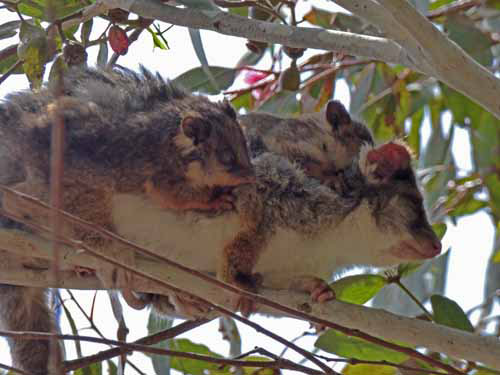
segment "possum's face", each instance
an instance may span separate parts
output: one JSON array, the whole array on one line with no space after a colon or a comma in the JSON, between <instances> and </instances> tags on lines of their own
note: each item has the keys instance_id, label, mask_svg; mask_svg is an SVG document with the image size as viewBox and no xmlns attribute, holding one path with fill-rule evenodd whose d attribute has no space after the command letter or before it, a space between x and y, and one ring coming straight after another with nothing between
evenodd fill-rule
<instances>
[{"instance_id":1,"label":"possum's face","mask_svg":"<svg viewBox=\"0 0 500 375\"><path fill-rule=\"evenodd\" d=\"M402 143L391 142L376 148L362 148L359 164L361 172L366 180L366 188L365 195L371 207L371 212L375 219L377 227L388 234L400 236L399 242L392 244L384 256L407 261L431 258L439 254L441 250L441 243L428 222L424 208L422 195L419 191L414 173L411 166L411 157L407 149Z\"/></svg>"},{"instance_id":2,"label":"possum's face","mask_svg":"<svg viewBox=\"0 0 500 375\"><path fill-rule=\"evenodd\" d=\"M186 166L186 178L193 186L222 187L235 186L255 182L255 173L250 160L245 138L234 111L228 102L214 104L210 107L211 111L203 114L203 118L188 115L183 118L180 130L187 141L188 146L184 147L183 154L187 155ZM189 155L196 156L189 161Z\"/></svg>"}]
</instances>

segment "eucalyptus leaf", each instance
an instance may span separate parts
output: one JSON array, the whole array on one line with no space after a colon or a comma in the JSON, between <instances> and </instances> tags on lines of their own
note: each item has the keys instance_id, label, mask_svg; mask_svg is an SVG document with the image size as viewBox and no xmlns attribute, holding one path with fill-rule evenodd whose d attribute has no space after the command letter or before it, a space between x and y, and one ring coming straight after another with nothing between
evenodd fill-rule
<instances>
[{"instance_id":1,"label":"eucalyptus leaf","mask_svg":"<svg viewBox=\"0 0 500 375\"><path fill-rule=\"evenodd\" d=\"M219 364L197 360L178 357L171 357L170 364L171 368L187 374L196 375L206 375L207 371L219 371L230 368L227 366L222 366ZM187 339L176 339L174 340L170 340L170 348L177 351L193 353L204 355L217 358L222 358L221 355L211 351L206 345L195 343Z\"/></svg>"},{"instance_id":2,"label":"eucalyptus leaf","mask_svg":"<svg viewBox=\"0 0 500 375\"><path fill-rule=\"evenodd\" d=\"M173 80L173 82L185 88L190 91L198 91L206 94L210 94L214 95L219 93L219 91L213 87L202 68L198 67L190 70L182 74ZM221 90L226 89L232 85L236 76L236 70L233 69L215 66L208 67Z\"/></svg>"},{"instance_id":3,"label":"eucalyptus leaf","mask_svg":"<svg viewBox=\"0 0 500 375\"><path fill-rule=\"evenodd\" d=\"M439 324L458 329L470 332L474 332L474 328L467 317L465 313L456 302L446 297L439 295L433 295L431 298L431 302L433 310L434 321Z\"/></svg>"},{"instance_id":4,"label":"eucalyptus leaf","mask_svg":"<svg viewBox=\"0 0 500 375\"><path fill-rule=\"evenodd\" d=\"M22 21L16 20L14 21L10 21L0 25L0 39L4 39L9 38L16 35L19 28L20 28L21 22Z\"/></svg>"},{"instance_id":5,"label":"eucalyptus leaf","mask_svg":"<svg viewBox=\"0 0 500 375\"><path fill-rule=\"evenodd\" d=\"M356 337L348 336L334 330L328 330L318 338L315 343L315 347L336 355L347 358L354 358L359 360L376 361L390 361L396 363L401 363L408 359L408 355L394 350L389 349Z\"/></svg>"},{"instance_id":6,"label":"eucalyptus leaf","mask_svg":"<svg viewBox=\"0 0 500 375\"><path fill-rule=\"evenodd\" d=\"M396 375L401 374L396 367L380 365L370 364L360 364L354 365L348 364L343 368L342 373L344 375L365 375L369 374L372 375Z\"/></svg>"},{"instance_id":7,"label":"eucalyptus leaf","mask_svg":"<svg viewBox=\"0 0 500 375\"><path fill-rule=\"evenodd\" d=\"M149 316L147 327L148 331L148 334L152 334L161 331L171 328L173 324L173 319L160 317L153 311L150 311ZM147 354L151 359L156 375L170 375L170 357L165 355ZM166 349L170 348L169 341L165 341L154 344L153 347L157 348Z\"/></svg>"},{"instance_id":8,"label":"eucalyptus leaf","mask_svg":"<svg viewBox=\"0 0 500 375\"><path fill-rule=\"evenodd\" d=\"M364 274L366 275L352 275L341 278L330 284L330 287L335 291L336 299L349 303L360 304L364 304L372 298L387 284L385 278L379 275Z\"/></svg>"}]
</instances>

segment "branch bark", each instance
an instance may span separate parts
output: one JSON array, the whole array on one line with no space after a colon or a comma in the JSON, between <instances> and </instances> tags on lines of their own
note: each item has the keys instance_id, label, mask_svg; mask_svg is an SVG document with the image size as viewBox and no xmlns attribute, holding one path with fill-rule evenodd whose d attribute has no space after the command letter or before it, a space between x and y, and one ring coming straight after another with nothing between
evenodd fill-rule
<instances>
[{"instance_id":1,"label":"branch bark","mask_svg":"<svg viewBox=\"0 0 500 375\"><path fill-rule=\"evenodd\" d=\"M500 91L500 80L472 58L460 47L449 39L411 5L405 0L377 0L384 9L402 28L406 29L408 34L417 42L426 59L436 72L435 77L464 94L493 113L496 117L500 119L500 103L498 99Z\"/></svg>"},{"instance_id":2,"label":"branch bark","mask_svg":"<svg viewBox=\"0 0 500 375\"><path fill-rule=\"evenodd\" d=\"M494 368L500 368L500 344L495 337L484 337L423 321L400 316L381 310L334 301L322 304L311 303L310 298L302 294L290 291L280 291L263 289L260 294L267 299L307 313L318 318L335 322L340 325L361 331L377 337L383 337L388 340L404 342L416 346L424 346L433 351L444 353L450 356L483 363ZM232 302L231 293L222 292L220 287L204 282L194 275L160 262L143 259L138 256L135 268L172 284L181 285L187 292L202 296L218 305L230 308ZM87 280L89 289L94 289L96 282L94 277L78 279L62 268L60 284L55 286L49 270L31 270L19 278L19 270L13 270L12 260L20 256L7 254L1 258L6 259L0 273L0 283L7 283L43 287L86 288L85 284ZM20 254L32 255L34 251L42 257L49 259L51 254L50 242L39 239L35 242L35 237L27 238L21 231L0 230L0 248L14 250ZM134 290L146 292L165 293L165 288L150 280L135 277L120 285L121 278L117 278L116 288L130 288ZM97 262L82 254L75 254L74 250L61 246L62 259L73 253L72 261L78 260L84 262L81 266L90 267L95 266ZM287 316L287 314L262 304L259 308L260 313L278 317ZM15 246L24 242L24 249ZM9 231L15 235L8 236ZM32 252L26 253L30 248Z\"/></svg>"}]
</instances>

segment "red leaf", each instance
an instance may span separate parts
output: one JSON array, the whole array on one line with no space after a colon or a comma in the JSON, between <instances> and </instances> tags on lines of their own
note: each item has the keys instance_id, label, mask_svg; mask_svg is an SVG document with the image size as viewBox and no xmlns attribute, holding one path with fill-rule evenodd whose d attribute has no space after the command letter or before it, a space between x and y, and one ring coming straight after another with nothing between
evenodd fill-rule
<instances>
[{"instance_id":1,"label":"red leaf","mask_svg":"<svg viewBox=\"0 0 500 375\"><path fill-rule=\"evenodd\" d=\"M115 25L110 28L108 34L108 40L110 45L114 52L120 55L124 55L127 53L128 49L130 43L127 35L125 31L120 28L120 27Z\"/></svg>"}]
</instances>

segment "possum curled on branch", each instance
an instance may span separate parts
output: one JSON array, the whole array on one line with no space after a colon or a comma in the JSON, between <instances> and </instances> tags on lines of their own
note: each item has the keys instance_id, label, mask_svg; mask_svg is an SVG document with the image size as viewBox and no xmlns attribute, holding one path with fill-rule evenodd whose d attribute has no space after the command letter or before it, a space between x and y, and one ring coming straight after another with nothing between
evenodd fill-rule
<instances>
[{"instance_id":1,"label":"possum curled on branch","mask_svg":"<svg viewBox=\"0 0 500 375\"><path fill-rule=\"evenodd\" d=\"M231 189L239 185L254 182L255 178L243 133L236 119L236 114L228 102L214 103L203 97L190 94L143 69L140 74L123 69L106 70L76 69L65 75L63 96L56 97L49 87L37 92L26 91L10 94L0 105L0 145L22 169L22 179L11 187L48 202L49 189L51 129L58 116L65 121L65 137L63 192L63 209L109 230L115 230L112 214L112 200L115 195L126 193L146 196L159 208L181 213L189 209L211 213L233 209ZM46 290L2 285L0 289L0 322L4 329L49 331L53 324L46 303ZM31 374L45 374L47 370L48 342L37 341L9 340L15 365ZM89 242L91 246L106 246L110 243L87 231L69 226L63 228L65 235ZM15 214L23 211L18 202L13 203L3 200L3 208ZM7 175L14 171L0 171Z\"/></svg>"},{"instance_id":2,"label":"possum curled on branch","mask_svg":"<svg viewBox=\"0 0 500 375\"><path fill-rule=\"evenodd\" d=\"M427 219L422 198L411 164L411 157L404 143L391 142L375 148L367 145L361 149L360 155L342 175L342 185L350 188L346 191L337 192L306 176L285 158L273 153L264 153L253 160L257 176L257 191L242 187L238 189L237 209L241 216L241 230L224 248L218 271L219 278L251 291L257 291L260 283L268 287L281 289L286 288L311 293L313 300L321 302L334 297L325 280L334 272L353 265L365 265L381 267L433 257L441 251L441 245ZM245 314L251 313L254 308L252 301L237 298L236 307Z\"/></svg>"}]
</instances>

